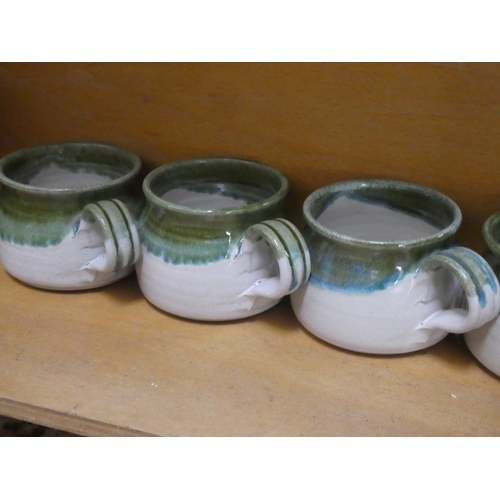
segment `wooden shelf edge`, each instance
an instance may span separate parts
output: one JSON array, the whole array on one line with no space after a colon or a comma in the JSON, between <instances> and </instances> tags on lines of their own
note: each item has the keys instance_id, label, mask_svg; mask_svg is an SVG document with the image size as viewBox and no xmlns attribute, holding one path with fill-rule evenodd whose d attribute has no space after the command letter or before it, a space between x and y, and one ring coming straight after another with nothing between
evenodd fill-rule
<instances>
[{"instance_id":1,"label":"wooden shelf edge","mask_svg":"<svg viewBox=\"0 0 500 500\"><path fill-rule=\"evenodd\" d=\"M87 437L155 437L155 435L143 432L138 430L97 421L70 414L55 411L11 400L4 398L0 398L0 414L12 418L60 430Z\"/></svg>"}]
</instances>

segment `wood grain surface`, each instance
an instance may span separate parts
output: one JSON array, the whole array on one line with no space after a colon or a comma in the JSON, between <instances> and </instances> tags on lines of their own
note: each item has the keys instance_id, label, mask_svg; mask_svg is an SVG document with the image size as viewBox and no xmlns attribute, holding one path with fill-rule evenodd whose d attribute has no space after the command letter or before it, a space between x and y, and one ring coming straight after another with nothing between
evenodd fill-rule
<instances>
[{"instance_id":1,"label":"wood grain surface","mask_svg":"<svg viewBox=\"0 0 500 500\"><path fill-rule=\"evenodd\" d=\"M227 323L198 323L175 318L151 306L142 296L134 276L105 288L86 292L58 293L34 289L20 283L1 270L0 275L0 302L2 309L2 332L0 336L0 413L83 435L241 436L490 436L500 434L500 384L498 378L481 367L467 350L462 337L452 335L426 351L401 356L373 356L356 354L330 346L309 334L298 324L287 300L272 310L251 319Z\"/></svg>"},{"instance_id":2,"label":"wood grain surface","mask_svg":"<svg viewBox=\"0 0 500 500\"><path fill-rule=\"evenodd\" d=\"M0 413L84 435L310 435L395 435L492 436L500 434L500 382L473 359L460 336L451 335L431 349L410 355L382 357L355 354L327 345L307 333L297 322L287 300L274 309L249 320L221 324L199 323L181 320L157 310L143 299L134 276L98 291L58 293L34 289L20 283L0 269ZM482 252L481 223L500 208L498 165L500 154L500 64L169 64L148 63L134 64L0 64L0 154L42 143L70 140L93 140L113 143L135 150L143 159L146 172L171 160L201 156L228 155L257 159L278 167L290 180L289 215L300 225L302 201L313 189L340 180L369 177L395 178L421 183L445 192L461 206L464 218L460 242Z\"/></svg>"}]
</instances>

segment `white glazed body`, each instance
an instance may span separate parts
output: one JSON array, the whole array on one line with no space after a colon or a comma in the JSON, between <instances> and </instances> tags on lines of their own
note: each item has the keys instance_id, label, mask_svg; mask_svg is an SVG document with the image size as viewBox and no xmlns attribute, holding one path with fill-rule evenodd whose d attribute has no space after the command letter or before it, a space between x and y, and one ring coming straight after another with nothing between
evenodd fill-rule
<instances>
[{"instance_id":1,"label":"white glazed body","mask_svg":"<svg viewBox=\"0 0 500 500\"><path fill-rule=\"evenodd\" d=\"M151 253L143 246L140 258L136 265L137 276L144 296L157 307L172 314L196 320L213 321L233 320L251 316L267 310L278 303L280 299L272 299L247 293L257 282L273 277L276 272L272 270L275 259L270 250L266 251L261 247L260 252L251 251L255 246L247 243L237 255L233 255L217 262L201 264L174 264L166 262Z\"/></svg>"},{"instance_id":2,"label":"white glazed body","mask_svg":"<svg viewBox=\"0 0 500 500\"><path fill-rule=\"evenodd\" d=\"M465 334L465 341L468 348L478 361L496 375L500 377L500 318L498 317L479 328Z\"/></svg>"},{"instance_id":3,"label":"white glazed body","mask_svg":"<svg viewBox=\"0 0 500 500\"><path fill-rule=\"evenodd\" d=\"M465 333L486 323L496 316L500 309L500 285L490 266L481 256L469 249L454 245L454 238L461 221L460 208L450 199L440 193L415 184L377 179L343 182L324 187L311 194L304 203L304 214L307 224L305 238L311 255L312 267L310 281L292 294L291 301L296 316L305 328L323 340L344 349L373 354L399 354L423 349L437 343L450 332Z\"/></svg>"},{"instance_id":4,"label":"white glazed body","mask_svg":"<svg viewBox=\"0 0 500 500\"><path fill-rule=\"evenodd\" d=\"M56 245L45 247L33 247L0 240L0 260L7 272L16 278L32 286L54 290L80 290L94 288L110 284L130 274L135 270L133 264L117 272L110 272L104 273L92 268L91 264L104 255L105 251L102 236L97 233L93 235L86 231L81 231L76 234L67 236L62 242Z\"/></svg>"},{"instance_id":5,"label":"white glazed body","mask_svg":"<svg viewBox=\"0 0 500 500\"><path fill-rule=\"evenodd\" d=\"M348 293L322 288L309 282L291 295L292 306L297 317L306 329L323 340L342 348L359 352L378 354L394 354L411 352L428 347L442 340L447 334L445 330L426 329L422 322L437 312L452 306L455 299L458 283L449 273L440 271L433 273L420 272L415 275L409 274L400 281L386 289L369 293Z\"/></svg>"},{"instance_id":6,"label":"white glazed body","mask_svg":"<svg viewBox=\"0 0 500 500\"><path fill-rule=\"evenodd\" d=\"M309 254L299 229L282 217L284 199L288 190L288 181L277 169L261 163L243 159L214 157L180 161L165 165L149 173L142 186L147 202L138 224L141 243L141 255L136 265L139 284L144 295L152 304L169 313L190 319L208 321L224 321L245 318L262 312L276 305L282 297L292 292L308 280L310 269Z\"/></svg>"}]
</instances>

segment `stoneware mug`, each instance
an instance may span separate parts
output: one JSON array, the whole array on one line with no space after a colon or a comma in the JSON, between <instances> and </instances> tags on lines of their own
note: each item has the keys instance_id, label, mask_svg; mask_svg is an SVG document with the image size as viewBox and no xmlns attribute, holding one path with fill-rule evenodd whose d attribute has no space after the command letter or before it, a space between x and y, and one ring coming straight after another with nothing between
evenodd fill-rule
<instances>
[{"instance_id":1,"label":"stoneware mug","mask_svg":"<svg viewBox=\"0 0 500 500\"><path fill-rule=\"evenodd\" d=\"M277 304L280 299L306 282L310 271L309 255L299 230L288 221L282 218L284 200L288 190L288 181L277 169L258 162L241 159L213 157L179 161L157 168L146 176L143 187L146 198L146 206L141 216L139 226L141 245L141 256L136 266L139 284L144 295L152 304L169 313L190 319L212 321L232 320L255 315Z\"/></svg>"},{"instance_id":2,"label":"stoneware mug","mask_svg":"<svg viewBox=\"0 0 500 500\"><path fill-rule=\"evenodd\" d=\"M303 209L307 226L304 233L312 264L310 281L292 295L291 302L297 318L307 330L325 341L345 349L371 354L393 354L410 352L428 347L443 339L449 332L464 333L485 324L497 315L500 308L499 282L487 262L472 250L454 245L454 237L461 223L461 212L455 202L439 192L419 185L398 181L370 179L342 182L321 188L306 198ZM461 308L464 292L467 303Z\"/></svg>"},{"instance_id":3,"label":"stoneware mug","mask_svg":"<svg viewBox=\"0 0 500 500\"><path fill-rule=\"evenodd\" d=\"M484 325L465 334L465 342L472 354L476 357L479 362L495 374L500 377L500 316L496 317ZM491 216L483 225L483 236L489 250L485 255L485 258L491 266L497 277L500 277L500 212Z\"/></svg>"},{"instance_id":4,"label":"stoneware mug","mask_svg":"<svg viewBox=\"0 0 500 500\"><path fill-rule=\"evenodd\" d=\"M0 160L0 260L9 274L30 285L53 290L75 290L93 288L113 282L132 272L140 249L135 222L144 204L138 177L142 163L136 154L116 146L89 142L67 142L31 147L11 153Z\"/></svg>"}]
</instances>

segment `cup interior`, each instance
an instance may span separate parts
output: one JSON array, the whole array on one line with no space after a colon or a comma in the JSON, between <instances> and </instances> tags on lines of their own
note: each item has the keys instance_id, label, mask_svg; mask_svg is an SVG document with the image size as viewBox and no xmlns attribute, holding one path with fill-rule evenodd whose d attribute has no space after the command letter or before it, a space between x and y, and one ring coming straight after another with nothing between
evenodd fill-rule
<instances>
[{"instance_id":1,"label":"cup interior","mask_svg":"<svg viewBox=\"0 0 500 500\"><path fill-rule=\"evenodd\" d=\"M457 205L445 195L426 187L397 181L371 180L367 181L352 181L330 185L314 193L305 201L304 212L308 222L326 233L346 239L387 244L424 240L435 237L446 231L456 231L461 221L461 214Z\"/></svg>"},{"instance_id":2,"label":"cup interior","mask_svg":"<svg viewBox=\"0 0 500 500\"><path fill-rule=\"evenodd\" d=\"M194 211L230 211L273 202L275 198L282 198L287 191L288 183L282 174L272 167L254 161L226 158L208 158L182 161L166 165L155 170L146 177L144 184L146 195L153 197L153 201L166 204L171 207Z\"/></svg>"},{"instance_id":3,"label":"cup interior","mask_svg":"<svg viewBox=\"0 0 500 500\"><path fill-rule=\"evenodd\" d=\"M0 162L0 177L15 184L36 190L71 190L92 189L135 174L140 168L140 159L133 153L117 147L103 144L89 143L61 143L24 149L7 156Z\"/></svg>"}]
</instances>

